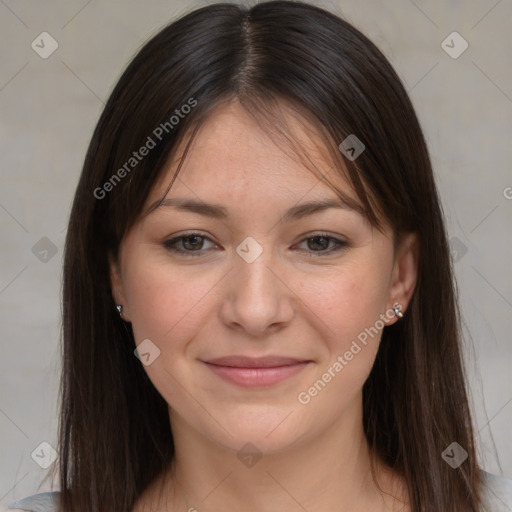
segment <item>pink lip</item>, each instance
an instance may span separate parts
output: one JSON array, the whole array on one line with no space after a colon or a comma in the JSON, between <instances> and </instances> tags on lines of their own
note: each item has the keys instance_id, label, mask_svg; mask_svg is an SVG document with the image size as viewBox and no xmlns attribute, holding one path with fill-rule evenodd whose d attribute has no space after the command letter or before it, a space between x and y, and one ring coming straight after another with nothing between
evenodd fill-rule
<instances>
[{"instance_id":1,"label":"pink lip","mask_svg":"<svg viewBox=\"0 0 512 512\"><path fill-rule=\"evenodd\" d=\"M310 361L277 356L270 356L258 358L253 358L242 356L230 356L209 360L204 362L216 375L232 383L245 387L257 387L273 385L301 371Z\"/></svg>"}]
</instances>

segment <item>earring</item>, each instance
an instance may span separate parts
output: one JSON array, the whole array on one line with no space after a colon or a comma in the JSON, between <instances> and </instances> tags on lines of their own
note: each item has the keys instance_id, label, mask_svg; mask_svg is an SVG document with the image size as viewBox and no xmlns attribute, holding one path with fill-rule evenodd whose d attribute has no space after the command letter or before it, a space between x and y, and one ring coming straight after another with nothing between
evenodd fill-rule
<instances>
[{"instance_id":1,"label":"earring","mask_svg":"<svg viewBox=\"0 0 512 512\"><path fill-rule=\"evenodd\" d=\"M123 306L121 305L116 305L116 308L119 314L120 318L124 320L122 316L122 312Z\"/></svg>"},{"instance_id":2,"label":"earring","mask_svg":"<svg viewBox=\"0 0 512 512\"><path fill-rule=\"evenodd\" d=\"M398 307L394 306L393 309L395 316L397 316L399 318L403 318L403 314Z\"/></svg>"}]
</instances>

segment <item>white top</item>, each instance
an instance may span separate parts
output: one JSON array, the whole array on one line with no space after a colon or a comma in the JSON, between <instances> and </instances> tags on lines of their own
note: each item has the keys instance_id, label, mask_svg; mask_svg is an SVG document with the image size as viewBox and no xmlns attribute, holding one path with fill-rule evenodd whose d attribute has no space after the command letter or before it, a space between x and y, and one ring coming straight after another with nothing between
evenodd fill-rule
<instances>
[{"instance_id":1,"label":"white top","mask_svg":"<svg viewBox=\"0 0 512 512\"><path fill-rule=\"evenodd\" d=\"M481 512L512 512L512 479L505 478L482 471L484 478L484 507ZM35 494L9 503L6 508L0 505L0 512L20 511L31 512L58 512L58 491L54 491Z\"/></svg>"}]
</instances>

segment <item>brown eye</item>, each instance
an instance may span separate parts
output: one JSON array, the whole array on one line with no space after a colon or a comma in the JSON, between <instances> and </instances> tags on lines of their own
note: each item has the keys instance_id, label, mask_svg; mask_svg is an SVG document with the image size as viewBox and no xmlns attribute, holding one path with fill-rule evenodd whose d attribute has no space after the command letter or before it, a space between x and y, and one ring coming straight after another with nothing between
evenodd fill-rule
<instances>
[{"instance_id":1,"label":"brown eye","mask_svg":"<svg viewBox=\"0 0 512 512\"><path fill-rule=\"evenodd\" d=\"M209 238L198 233L190 233L165 241L164 246L171 251L188 256L200 256L203 252L205 241L212 242Z\"/></svg>"},{"instance_id":2,"label":"brown eye","mask_svg":"<svg viewBox=\"0 0 512 512\"><path fill-rule=\"evenodd\" d=\"M315 236L317 237L309 238L308 241L308 248L309 248L315 251L319 250L323 250L327 249L330 243L330 239L327 237L319 236Z\"/></svg>"},{"instance_id":3,"label":"brown eye","mask_svg":"<svg viewBox=\"0 0 512 512\"><path fill-rule=\"evenodd\" d=\"M326 234L318 234L304 239L301 243L306 242L307 246L307 251L311 252L313 256L320 256L329 254L342 250L350 245L346 242L333 237Z\"/></svg>"},{"instance_id":4,"label":"brown eye","mask_svg":"<svg viewBox=\"0 0 512 512\"><path fill-rule=\"evenodd\" d=\"M201 249L204 243L203 237L201 237L197 235L192 235L190 236L182 237L183 242L183 246L188 250L197 250Z\"/></svg>"}]
</instances>

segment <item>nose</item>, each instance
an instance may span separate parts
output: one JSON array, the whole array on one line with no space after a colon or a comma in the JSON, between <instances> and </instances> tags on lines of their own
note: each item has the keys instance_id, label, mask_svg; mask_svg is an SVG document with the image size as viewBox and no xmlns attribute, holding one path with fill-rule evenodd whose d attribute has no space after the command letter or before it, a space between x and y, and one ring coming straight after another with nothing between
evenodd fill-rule
<instances>
[{"instance_id":1,"label":"nose","mask_svg":"<svg viewBox=\"0 0 512 512\"><path fill-rule=\"evenodd\" d=\"M282 267L275 264L269 250L265 248L255 261L248 262L238 255L234 256L234 267L227 277L228 281L221 310L222 321L231 328L241 331L255 338L262 337L282 328L289 324L294 315L295 296L288 278L284 274Z\"/></svg>"}]
</instances>

